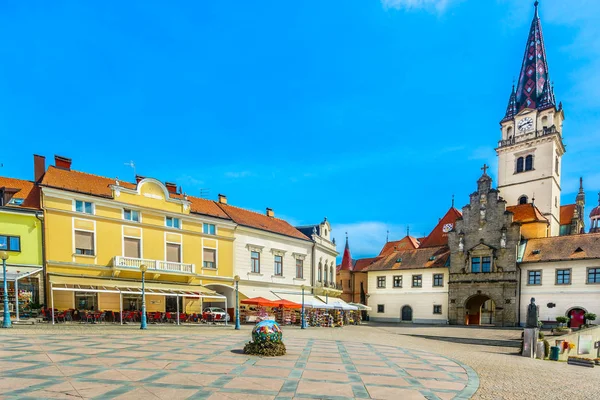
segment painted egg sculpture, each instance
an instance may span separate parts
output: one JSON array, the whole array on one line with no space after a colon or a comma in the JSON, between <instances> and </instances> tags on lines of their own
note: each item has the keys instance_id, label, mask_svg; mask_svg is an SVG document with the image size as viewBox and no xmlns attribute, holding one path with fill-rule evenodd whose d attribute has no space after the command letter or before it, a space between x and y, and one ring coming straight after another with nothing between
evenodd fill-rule
<instances>
[{"instance_id":1,"label":"painted egg sculpture","mask_svg":"<svg viewBox=\"0 0 600 400\"><path fill-rule=\"evenodd\" d=\"M270 320L266 320L260 322L256 324L252 331L252 338L254 342L281 342L282 338L282 331L278 323L274 321Z\"/></svg>"}]
</instances>

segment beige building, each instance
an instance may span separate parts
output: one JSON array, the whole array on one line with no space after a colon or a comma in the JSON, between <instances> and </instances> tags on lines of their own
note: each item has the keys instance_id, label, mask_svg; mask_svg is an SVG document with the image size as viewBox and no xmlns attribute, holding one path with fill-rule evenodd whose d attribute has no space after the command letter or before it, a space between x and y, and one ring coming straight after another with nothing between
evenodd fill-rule
<instances>
[{"instance_id":1,"label":"beige building","mask_svg":"<svg viewBox=\"0 0 600 400\"><path fill-rule=\"evenodd\" d=\"M557 316L566 316L570 318L569 326L575 328L584 323L583 316L587 312L596 314L600 316L600 233L536 239L529 240L521 248L520 262L521 280L520 323L524 325L526 317L526 310L531 298L535 298L540 311L540 320L554 323Z\"/></svg>"}]
</instances>

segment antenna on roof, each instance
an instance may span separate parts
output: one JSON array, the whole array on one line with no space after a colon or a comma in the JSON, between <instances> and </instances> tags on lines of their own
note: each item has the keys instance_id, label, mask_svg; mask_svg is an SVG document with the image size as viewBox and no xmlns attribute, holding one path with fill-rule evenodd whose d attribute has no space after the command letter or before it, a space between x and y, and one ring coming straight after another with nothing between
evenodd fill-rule
<instances>
[{"instance_id":1,"label":"antenna on roof","mask_svg":"<svg viewBox=\"0 0 600 400\"><path fill-rule=\"evenodd\" d=\"M386 237L386 243L389 242L389 230L387 230Z\"/></svg>"},{"instance_id":2,"label":"antenna on roof","mask_svg":"<svg viewBox=\"0 0 600 400\"><path fill-rule=\"evenodd\" d=\"M410 236L410 229L408 225L407 226L407 236Z\"/></svg>"},{"instance_id":3,"label":"antenna on roof","mask_svg":"<svg viewBox=\"0 0 600 400\"><path fill-rule=\"evenodd\" d=\"M132 168L133 168L134 176L134 180L137 175L136 171L136 167L134 161L132 160L123 164Z\"/></svg>"},{"instance_id":4,"label":"antenna on roof","mask_svg":"<svg viewBox=\"0 0 600 400\"><path fill-rule=\"evenodd\" d=\"M201 188L200 191L200 198L207 198L209 196L210 190L209 188Z\"/></svg>"},{"instance_id":5,"label":"antenna on roof","mask_svg":"<svg viewBox=\"0 0 600 400\"><path fill-rule=\"evenodd\" d=\"M455 201L455 197L453 193L452 195L452 208L454 208Z\"/></svg>"}]
</instances>

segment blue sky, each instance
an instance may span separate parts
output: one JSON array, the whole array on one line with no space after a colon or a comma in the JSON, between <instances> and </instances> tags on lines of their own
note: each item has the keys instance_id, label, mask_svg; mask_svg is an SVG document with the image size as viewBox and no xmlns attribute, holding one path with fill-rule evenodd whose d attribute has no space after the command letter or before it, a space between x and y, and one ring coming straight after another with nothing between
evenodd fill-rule
<instances>
[{"instance_id":1,"label":"blue sky","mask_svg":"<svg viewBox=\"0 0 600 400\"><path fill-rule=\"evenodd\" d=\"M123 163L134 160L138 174L179 183L188 194L199 195L201 188L210 188L209 198L224 192L232 204L263 212L266 206L294 224L316 223L328 216L339 244L348 230L355 258L379 252L389 228L392 240L403 236L408 224L415 235L428 233L450 205L453 193L460 208L468 201L484 162L493 165L492 176L496 177L495 147L513 79L518 73L533 12L533 0L396 0L172 2L154 1L102 2L25 2L14 0L0 3L0 131L4 136L0 175L32 179L32 153L72 157L74 169L132 181L134 172ZM589 0L541 0L540 9L551 75L558 100L563 102L567 118L563 129L568 151L563 159L563 203L573 202L579 176L583 174L589 207L595 205L600 185L597 157L600 145L600 29L595 19L600 13L600 2Z\"/></svg>"}]
</instances>

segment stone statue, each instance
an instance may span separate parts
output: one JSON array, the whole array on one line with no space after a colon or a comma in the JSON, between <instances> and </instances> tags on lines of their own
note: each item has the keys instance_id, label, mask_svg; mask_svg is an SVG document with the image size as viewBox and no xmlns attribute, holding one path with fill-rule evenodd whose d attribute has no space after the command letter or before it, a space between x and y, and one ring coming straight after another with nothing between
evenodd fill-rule
<instances>
[{"instance_id":1,"label":"stone statue","mask_svg":"<svg viewBox=\"0 0 600 400\"><path fill-rule=\"evenodd\" d=\"M507 240L506 236L506 232L502 232L500 243L500 246L502 249L506 248L506 244Z\"/></svg>"},{"instance_id":2,"label":"stone statue","mask_svg":"<svg viewBox=\"0 0 600 400\"><path fill-rule=\"evenodd\" d=\"M485 207L481 207L480 212L480 218L481 220L485 220L486 216L486 211Z\"/></svg>"},{"instance_id":3,"label":"stone statue","mask_svg":"<svg viewBox=\"0 0 600 400\"><path fill-rule=\"evenodd\" d=\"M527 312L526 327L529 328L538 328L538 309L535 303L535 298L531 298L531 301L529 306L528 307Z\"/></svg>"},{"instance_id":4,"label":"stone statue","mask_svg":"<svg viewBox=\"0 0 600 400\"><path fill-rule=\"evenodd\" d=\"M464 242L462 234L459 238L459 242L458 247L459 251L462 252L464 251Z\"/></svg>"}]
</instances>

